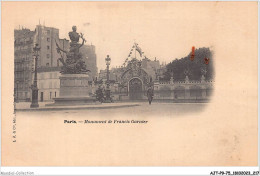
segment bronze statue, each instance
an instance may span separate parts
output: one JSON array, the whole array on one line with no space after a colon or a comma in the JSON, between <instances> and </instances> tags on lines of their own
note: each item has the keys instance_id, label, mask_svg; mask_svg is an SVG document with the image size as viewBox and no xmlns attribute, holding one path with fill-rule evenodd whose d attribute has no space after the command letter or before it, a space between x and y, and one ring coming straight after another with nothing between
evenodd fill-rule
<instances>
[{"instance_id":1,"label":"bronze statue","mask_svg":"<svg viewBox=\"0 0 260 176\"><path fill-rule=\"evenodd\" d=\"M61 73L66 74L76 74L85 73L89 71L89 70L86 69L86 65L84 60L83 57L82 53L79 52L79 48L83 46L86 41L82 34L83 33L79 34L76 32L77 28L78 27L74 26L72 28L73 31L68 33L71 41L70 43L70 47L69 51L62 50L56 42L57 50L57 51L61 56L62 57L58 59L62 62L63 65ZM65 53L66 54L66 58L65 61L62 55L61 55L61 51ZM80 38L82 39L82 44L80 44L78 43Z\"/></svg>"},{"instance_id":2,"label":"bronze statue","mask_svg":"<svg viewBox=\"0 0 260 176\"><path fill-rule=\"evenodd\" d=\"M70 38L71 42L76 43L80 42L79 41L80 35L76 32L77 28L78 27L74 26L73 25L72 30L74 30L68 33Z\"/></svg>"}]
</instances>

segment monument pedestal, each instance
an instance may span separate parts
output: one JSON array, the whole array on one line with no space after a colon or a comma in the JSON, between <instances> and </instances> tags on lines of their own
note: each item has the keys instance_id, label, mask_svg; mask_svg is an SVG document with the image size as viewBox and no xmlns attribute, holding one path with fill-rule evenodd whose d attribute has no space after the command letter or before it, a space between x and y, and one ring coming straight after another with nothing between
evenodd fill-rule
<instances>
[{"instance_id":1,"label":"monument pedestal","mask_svg":"<svg viewBox=\"0 0 260 176\"><path fill-rule=\"evenodd\" d=\"M85 74L64 74L60 76L60 97L88 97L91 92L92 91L90 86L88 84L88 78L89 76Z\"/></svg>"},{"instance_id":2,"label":"monument pedestal","mask_svg":"<svg viewBox=\"0 0 260 176\"><path fill-rule=\"evenodd\" d=\"M60 96L57 98L53 98L55 102L53 103L55 104L49 104L45 106L55 106L78 105L91 104L95 104L96 102L94 97L90 97L91 92L92 94L92 90L91 86L89 86L88 82L88 78L89 76L85 74L64 74L60 76Z\"/></svg>"}]
</instances>

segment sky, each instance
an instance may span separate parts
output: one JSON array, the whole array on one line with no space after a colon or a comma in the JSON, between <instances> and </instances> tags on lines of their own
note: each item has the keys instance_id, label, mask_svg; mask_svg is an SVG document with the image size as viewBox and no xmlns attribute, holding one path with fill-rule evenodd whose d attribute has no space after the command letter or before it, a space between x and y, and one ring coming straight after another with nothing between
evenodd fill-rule
<instances>
[{"instance_id":1,"label":"sky","mask_svg":"<svg viewBox=\"0 0 260 176\"><path fill-rule=\"evenodd\" d=\"M213 47L213 42L211 38L214 34L214 11L211 9L216 5L215 2L207 2L200 4L193 2L96 2L26 2L20 3L16 2L11 6L14 9L11 17L15 30L22 26L29 29L34 30L37 24L45 24L45 26L58 28L60 33L60 38L65 38L69 39L68 34L71 30L72 26L76 25L79 33L82 32L87 41L87 44L92 44L96 46L97 62L98 69L105 69L105 58L107 54L112 58L111 65L113 67L122 65L127 57L134 42L138 43L142 50L148 58L153 60L155 57L160 60L160 63L164 62L168 63L177 58L185 57L191 51L192 45L197 48L204 47Z\"/></svg>"}]
</instances>

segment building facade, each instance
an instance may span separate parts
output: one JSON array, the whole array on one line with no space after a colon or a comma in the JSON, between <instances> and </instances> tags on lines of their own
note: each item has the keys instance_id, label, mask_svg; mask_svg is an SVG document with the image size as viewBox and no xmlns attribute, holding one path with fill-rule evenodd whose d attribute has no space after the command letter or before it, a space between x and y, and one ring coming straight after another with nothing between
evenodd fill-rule
<instances>
[{"instance_id":1,"label":"building facade","mask_svg":"<svg viewBox=\"0 0 260 176\"><path fill-rule=\"evenodd\" d=\"M97 57L96 55L95 46L91 44L92 45L83 45L80 49L80 51L85 59L86 66L89 71L90 69L90 72L88 72L89 78L90 81L96 78L97 76L97 64L96 57Z\"/></svg>"},{"instance_id":2,"label":"building facade","mask_svg":"<svg viewBox=\"0 0 260 176\"><path fill-rule=\"evenodd\" d=\"M34 41L35 31L32 31L28 29L21 29L17 30L14 30L14 40L15 38L14 45L14 98L17 102L18 100L23 101L30 101L31 97L31 89L30 87L32 83L32 72L34 68L34 62L33 53Z\"/></svg>"},{"instance_id":3,"label":"building facade","mask_svg":"<svg viewBox=\"0 0 260 176\"><path fill-rule=\"evenodd\" d=\"M128 62L127 66L122 66L114 68L111 68L109 71L109 77L110 81L118 81L120 80L123 73L130 68L137 69L140 67L143 70L148 74L150 79L154 80L163 75L163 71L165 70L165 66L160 64L159 60L153 59L155 60L151 60L147 58L141 59L143 60L138 60L134 58L132 58L132 60ZM106 69L104 70L100 70L98 79L106 81L107 77L107 71Z\"/></svg>"},{"instance_id":4,"label":"building facade","mask_svg":"<svg viewBox=\"0 0 260 176\"><path fill-rule=\"evenodd\" d=\"M39 92L38 90L38 99L40 102L47 101L52 101L53 98L59 97L60 87L60 80L59 78L61 74L60 72L61 68L59 67L41 67L40 69L39 67L37 78Z\"/></svg>"},{"instance_id":5,"label":"building facade","mask_svg":"<svg viewBox=\"0 0 260 176\"><path fill-rule=\"evenodd\" d=\"M45 67L43 66L50 67L57 67L58 65L58 58L60 57L58 53L57 54L57 50L56 41L57 43L60 41L59 36L59 29L58 29L51 27L47 27L43 25L37 25L35 31L35 42L38 43L40 48L38 64L39 67Z\"/></svg>"}]
</instances>

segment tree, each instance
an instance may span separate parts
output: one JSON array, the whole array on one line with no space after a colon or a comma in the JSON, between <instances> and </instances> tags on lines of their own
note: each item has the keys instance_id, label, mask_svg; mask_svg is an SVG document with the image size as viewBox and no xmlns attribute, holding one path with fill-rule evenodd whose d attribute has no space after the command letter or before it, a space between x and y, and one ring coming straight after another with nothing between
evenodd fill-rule
<instances>
[{"instance_id":1,"label":"tree","mask_svg":"<svg viewBox=\"0 0 260 176\"><path fill-rule=\"evenodd\" d=\"M167 70L164 74L162 80L167 81L169 81L173 73L173 76L174 80L180 81L185 79L185 74L183 73L187 70L188 71L188 75L191 80L200 80L202 75L201 70L203 69L207 71L205 76L206 80L210 80L214 78L214 73L213 60L212 53L209 48L200 48L195 50L195 56L193 62L190 58L192 53L189 53L189 55L185 57L180 59L176 59L166 65ZM208 64L205 64L205 58L208 58L209 60Z\"/></svg>"}]
</instances>

